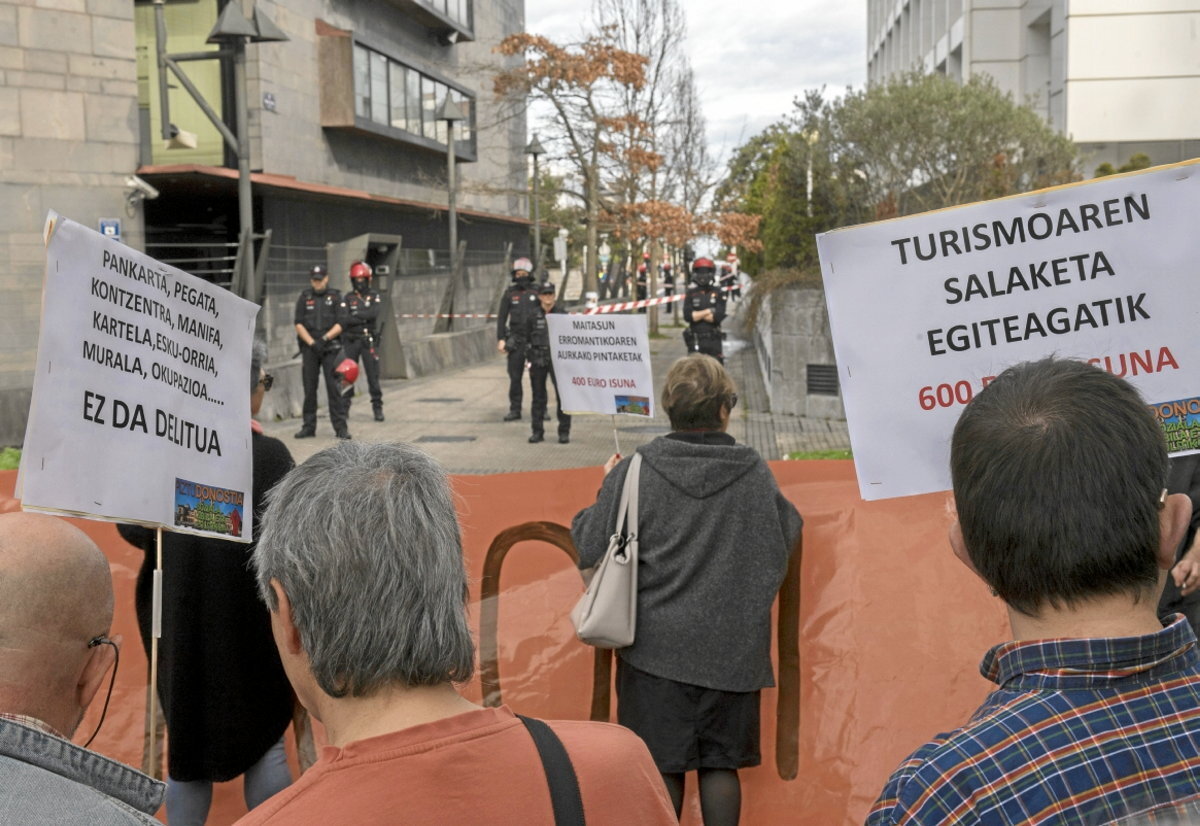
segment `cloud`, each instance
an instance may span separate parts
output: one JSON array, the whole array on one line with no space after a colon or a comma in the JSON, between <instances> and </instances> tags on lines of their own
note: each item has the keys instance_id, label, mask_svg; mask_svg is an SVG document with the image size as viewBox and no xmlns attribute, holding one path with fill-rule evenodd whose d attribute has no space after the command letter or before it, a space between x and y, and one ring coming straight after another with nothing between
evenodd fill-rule
<instances>
[{"instance_id":1,"label":"cloud","mask_svg":"<svg viewBox=\"0 0 1200 826\"><path fill-rule=\"evenodd\" d=\"M793 99L808 89L825 87L830 94L838 94L847 86L863 86L866 74L866 3L823 0L680 0L687 18L686 49L694 70L708 126L710 148L716 157L727 159L735 147L791 111ZM592 19L589 0L526 0L527 30L557 39L577 39Z\"/></svg>"}]
</instances>

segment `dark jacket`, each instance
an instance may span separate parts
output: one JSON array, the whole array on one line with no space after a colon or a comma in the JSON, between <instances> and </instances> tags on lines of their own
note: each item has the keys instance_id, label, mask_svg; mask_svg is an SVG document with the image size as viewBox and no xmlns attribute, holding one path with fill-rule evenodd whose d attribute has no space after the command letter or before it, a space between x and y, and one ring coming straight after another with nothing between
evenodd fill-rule
<instances>
[{"instance_id":1,"label":"dark jacket","mask_svg":"<svg viewBox=\"0 0 1200 826\"><path fill-rule=\"evenodd\" d=\"M645 672L685 683L737 693L774 685L770 658L771 608L803 524L795 507L783 497L768 467L753 448L736 444L727 434L715 433L675 433L638 448L643 457L640 484L638 611L635 643L617 652L628 663ZM606 476L596 503L575 516L571 533L579 553L581 569L598 563L614 530L621 490L630 461L627 457Z\"/></svg>"},{"instance_id":2,"label":"dark jacket","mask_svg":"<svg viewBox=\"0 0 1200 826\"><path fill-rule=\"evenodd\" d=\"M330 288L319 294L309 288L301 292L298 298L294 314L294 323L303 325L312 337L319 340L331 328L342 320L341 296L338 290Z\"/></svg>"},{"instance_id":3,"label":"dark jacket","mask_svg":"<svg viewBox=\"0 0 1200 826\"><path fill-rule=\"evenodd\" d=\"M379 328L378 320L382 306L382 297L378 290L368 288L364 294L352 289L346 293L341 303L341 315L339 320L343 328L343 335L352 340L368 335L376 338Z\"/></svg>"},{"instance_id":4,"label":"dark jacket","mask_svg":"<svg viewBox=\"0 0 1200 826\"><path fill-rule=\"evenodd\" d=\"M540 304L537 297L536 285L530 280L523 284L514 280L506 289L501 299L497 322L497 341L516 337L523 344L528 341L528 335L533 321L541 312Z\"/></svg>"},{"instance_id":5,"label":"dark jacket","mask_svg":"<svg viewBox=\"0 0 1200 826\"><path fill-rule=\"evenodd\" d=\"M703 287L694 283L689 285L684 302L683 314L685 322L698 331L716 331L726 316L726 301L725 294L716 286ZM693 311L709 309L713 311L713 322L704 321L693 322Z\"/></svg>"},{"instance_id":6,"label":"dark jacket","mask_svg":"<svg viewBox=\"0 0 1200 826\"><path fill-rule=\"evenodd\" d=\"M267 608L259 598L250 559L254 546L190 534L164 532L163 612L158 689L167 723L169 774L180 781L226 781L244 773L282 736L293 715L294 697L274 643ZM264 507L266 494L295 464L281 441L255 432L252 436L255 526ZM149 649L153 570L155 559L153 530L121 524L121 536L147 553L136 584L137 616L144 646Z\"/></svg>"}]
</instances>

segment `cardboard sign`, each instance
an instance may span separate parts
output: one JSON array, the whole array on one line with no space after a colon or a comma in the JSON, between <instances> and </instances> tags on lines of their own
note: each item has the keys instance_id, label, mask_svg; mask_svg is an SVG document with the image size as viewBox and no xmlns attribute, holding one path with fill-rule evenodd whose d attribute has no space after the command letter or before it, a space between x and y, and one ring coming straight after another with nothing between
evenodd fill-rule
<instances>
[{"instance_id":1,"label":"cardboard sign","mask_svg":"<svg viewBox=\"0 0 1200 826\"><path fill-rule=\"evenodd\" d=\"M47 263L33 394L18 484L26 509L68 513L248 541L252 500L249 361L257 306L217 286L163 264L116 241L52 213L47 223Z\"/></svg>"},{"instance_id":2,"label":"cardboard sign","mask_svg":"<svg viewBox=\"0 0 1200 826\"><path fill-rule=\"evenodd\" d=\"M550 314L546 317L550 339L551 357L563 410L572 414L583 413L623 414L647 417L653 417L653 384L648 345L647 320L646 315L580 315Z\"/></svg>"},{"instance_id":3,"label":"cardboard sign","mask_svg":"<svg viewBox=\"0 0 1200 826\"><path fill-rule=\"evenodd\" d=\"M1200 165L1188 163L826 233L817 238L840 380L862 496L869 500L949 489L948 461L951 431L964 405L1006 366L1051 355L1086 360L1132 382L1156 412L1173 453L1196 452L1200 444L1200 241L1193 224L1200 211Z\"/></svg>"}]
</instances>

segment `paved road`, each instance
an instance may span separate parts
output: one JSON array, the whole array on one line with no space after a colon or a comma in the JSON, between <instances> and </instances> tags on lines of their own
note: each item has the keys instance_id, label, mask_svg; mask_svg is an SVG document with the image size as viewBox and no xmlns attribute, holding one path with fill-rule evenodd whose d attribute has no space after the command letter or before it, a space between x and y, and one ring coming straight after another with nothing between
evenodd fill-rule
<instances>
[{"instance_id":1,"label":"paved road","mask_svg":"<svg viewBox=\"0 0 1200 826\"><path fill-rule=\"evenodd\" d=\"M530 392L526 378L523 420L515 422L501 422L508 408L508 380L501 354L485 362L418 379L383 381L386 422L373 422L369 401L361 394L352 405L349 424L353 438L377 442L398 440L420 444L454 474L484 474L581 467L601 464L615 451L614 424L621 452L626 455L639 445L670 431L665 412L646 420L628 416L581 415L573 417L570 445L557 444L555 421L546 422L546 442L528 444ZM849 444L844 422L826 422L770 413L754 347L731 337L726 343L728 366L739 389L739 402L729 430L739 442L752 444L766 459L780 459L787 451L847 448ZM335 441L323 407L319 412L317 438L296 440L291 435L301 427L298 419L264 423L266 433L283 439L299 462ZM669 317L659 329L664 337L650 342L656 399L660 397L662 382L673 360L685 354L680 327L669 326Z\"/></svg>"}]
</instances>

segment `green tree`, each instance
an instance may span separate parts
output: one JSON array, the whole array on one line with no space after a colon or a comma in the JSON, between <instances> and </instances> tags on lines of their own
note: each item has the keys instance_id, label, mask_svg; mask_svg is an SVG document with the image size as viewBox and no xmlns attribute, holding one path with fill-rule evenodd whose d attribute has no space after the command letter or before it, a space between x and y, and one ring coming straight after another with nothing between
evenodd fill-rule
<instances>
[{"instance_id":1,"label":"green tree","mask_svg":"<svg viewBox=\"0 0 1200 826\"><path fill-rule=\"evenodd\" d=\"M1105 162L1096 167L1094 173L1094 177L1101 177L1145 169L1150 167L1152 164L1150 157L1144 153L1134 153L1127 162L1118 168L1114 168L1111 163Z\"/></svg>"}]
</instances>

